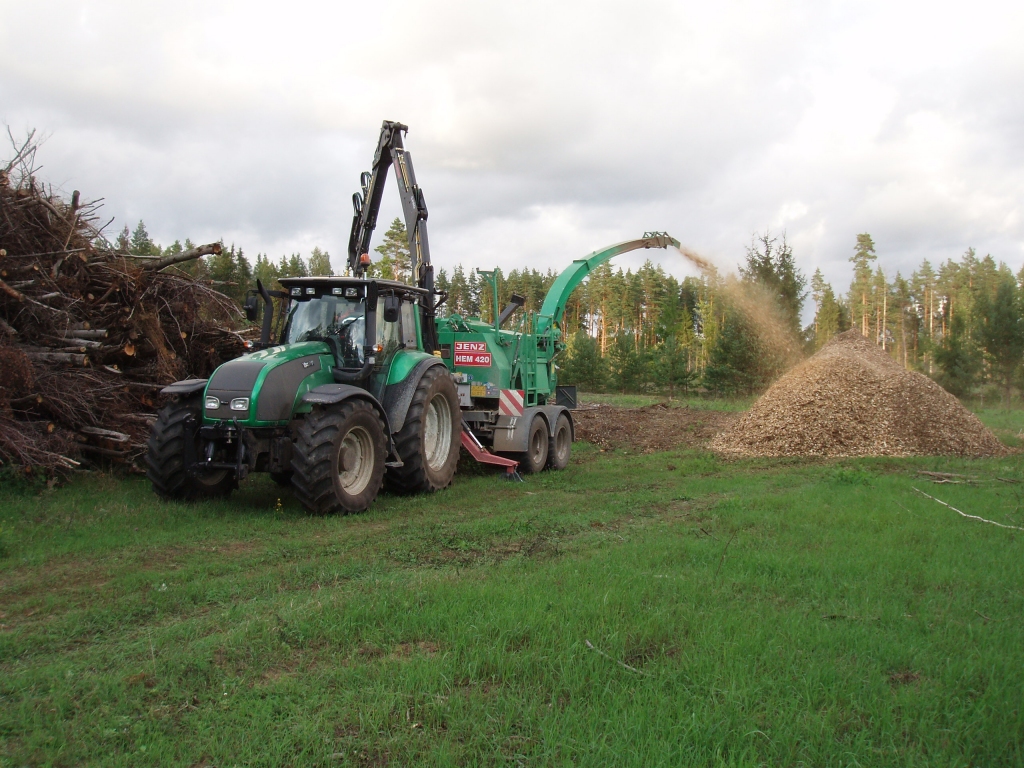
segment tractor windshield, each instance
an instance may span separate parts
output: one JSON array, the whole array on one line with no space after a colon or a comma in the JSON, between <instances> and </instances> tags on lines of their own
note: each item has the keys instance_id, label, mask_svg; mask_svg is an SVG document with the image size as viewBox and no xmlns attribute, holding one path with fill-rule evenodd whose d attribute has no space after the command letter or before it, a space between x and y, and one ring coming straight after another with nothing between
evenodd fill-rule
<instances>
[{"instance_id":1,"label":"tractor windshield","mask_svg":"<svg viewBox=\"0 0 1024 768\"><path fill-rule=\"evenodd\" d=\"M361 367L364 361L365 317L365 301L331 296L325 296L320 298L293 302L281 339L282 344L310 341L327 341L329 336L337 339L339 349L343 359L338 363L344 367Z\"/></svg>"}]
</instances>

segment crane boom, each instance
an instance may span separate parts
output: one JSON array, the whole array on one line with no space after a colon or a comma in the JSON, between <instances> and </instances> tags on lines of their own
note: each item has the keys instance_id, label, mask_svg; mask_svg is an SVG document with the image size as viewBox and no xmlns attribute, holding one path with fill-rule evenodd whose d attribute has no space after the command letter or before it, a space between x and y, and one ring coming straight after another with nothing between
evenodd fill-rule
<instances>
[{"instance_id":1,"label":"crane boom","mask_svg":"<svg viewBox=\"0 0 1024 768\"><path fill-rule=\"evenodd\" d=\"M411 155L405 150L402 135L408 131L408 126L398 122L384 120L371 170L362 174L360 180L361 192L354 193L352 198L354 212L348 248L348 266L354 276L364 278L370 263L368 253L371 237L376 226L389 166L394 166L408 237L413 284L427 291L422 300L423 339L426 350L432 352L437 349L435 322L434 275L430 257L426 223L428 214L422 191L416 182Z\"/></svg>"}]
</instances>

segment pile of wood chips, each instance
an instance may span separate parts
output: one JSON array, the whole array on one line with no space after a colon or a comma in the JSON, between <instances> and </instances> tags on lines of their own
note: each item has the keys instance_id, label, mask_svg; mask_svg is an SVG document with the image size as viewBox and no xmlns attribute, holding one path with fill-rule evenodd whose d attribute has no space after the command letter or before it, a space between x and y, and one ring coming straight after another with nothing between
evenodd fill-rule
<instances>
[{"instance_id":1,"label":"pile of wood chips","mask_svg":"<svg viewBox=\"0 0 1024 768\"><path fill-rule=\"evenodd\" d=\"M827 457L931 455L990 456L1007 454L1010 450L953 396L922 374L906 370L854 329L835 337L816 354L784 375L747 412L711 441L710 449L727 456L816 456Z\"/></svg>"},{"instance_id":2,"label":"pile of wood chips","mask_svg":"<svg viewBox=\"0 0 1024 768\"><path fill-rule=\"evenodd\" d=\"M245 352L245 339L237 330L242 314L234 302L208 285L172 268L175 263L220 251L220 244L209 244L166 259L133 257L114 251L96 226L98 203L82 203L76 191L69 200L36 181L33 161L36 149L29 139L10 163L0 166L0 464L59 473L76 468L84 461L132 461L143 452L161 387L177 379L208 375L218 364Z\"/></svg>"}]
</instances>

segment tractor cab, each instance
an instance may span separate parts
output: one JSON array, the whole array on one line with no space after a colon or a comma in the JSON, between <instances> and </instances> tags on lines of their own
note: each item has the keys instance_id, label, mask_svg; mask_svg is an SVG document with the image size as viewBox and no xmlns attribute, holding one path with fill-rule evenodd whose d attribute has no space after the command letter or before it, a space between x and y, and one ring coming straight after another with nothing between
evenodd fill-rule
<instances>
[{"instance_id":1,"label":"tractor cab","mask_svg":"<svg viewBox=\"0 0 1024 768\"><path fill-rule=\"evenodd\" d=\"M289 345L307 342L322 342L328 346L334 359L332 374L336 382L360 385L378 395L396 354L402 350L421 350L422 346L418 306L426 291L397 281L332 277L293 277L279 279L284 290L272 292L283 300L284 317L278 345ZM256 296L245 306L251 320L256 316ZM273 344L268 335L261 346Z\"/></svg>"}]
</instances>

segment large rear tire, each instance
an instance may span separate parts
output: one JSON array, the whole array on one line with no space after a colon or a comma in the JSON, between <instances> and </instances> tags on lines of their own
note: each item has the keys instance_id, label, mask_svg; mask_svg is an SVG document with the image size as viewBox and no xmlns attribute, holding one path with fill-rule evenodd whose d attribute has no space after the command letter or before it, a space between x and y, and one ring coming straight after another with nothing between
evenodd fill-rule
<instances>
[{"instance_id":1,"label":"large rear tire","mask_svg":"<svg viewBox=\"0 0 1024 768\"><path fill-rule=\"evenodd\" d=\"M404 466L389 469L389 483L402 492L433 492L444 488L451 484L458 462L461 436L461 414L457 390L446 367L434 366L426 371L417 385L402 428L394 437L396 451Z\"/></svg>"},{"instance_id":2,"label":"large rear tire","mask_svg":"<svg viewBox=\"0 0 1024 768\"><path fill-rule=\"evenodd\" d=\"M572 440L572 431L569 419L564 412L557 417L554 434L549 441L547 463L548 468L554 470L563 470L568 464L571 456Z\"/></svg>"},{"instance_id":3,"label":"large rear tire","mask_svg":"<svg viewBox=\"0 0 1024 768\"><path fill-rule=\"evenodd\" d=\"M218 470L198 474L189 472L186 463L187 445L191 442L191 454L197 461L201 455L201 447L198 434L201 423L201 400L196 397L173 401L160 410L148 440L146 453L147 475L155 492L162 498L172 500L194 500L228 495L237 485L236 480L228 470Z\"/></svg>"},{"instance_id":4,"label":"large rear tire","mask_svg":"<svg viewBox=\"0 0 1024 768\"><path fill-rule=\"evenodd\" d=\"M520 470L526 473L536 473L543 470L548 460L548 451L549 435L546 421L541 415L536 414L531 422L527 445L527 451L518 456Z\"/></svg>"},{"instance_id":5,"label":"large rear tire","mask_svg":"<svg viewBox=\"0 0 1024 768\"><path fill-rule=\"evenodd\" d=\"M386 442L383 423L373 406L364 400L354 399L324 408L316 408L297 425L291 465L294 494L309 513L320 515L338 512L353 513L366 510L377 496L382 484L385 467Z\"/></svg>"}]
</instances>

